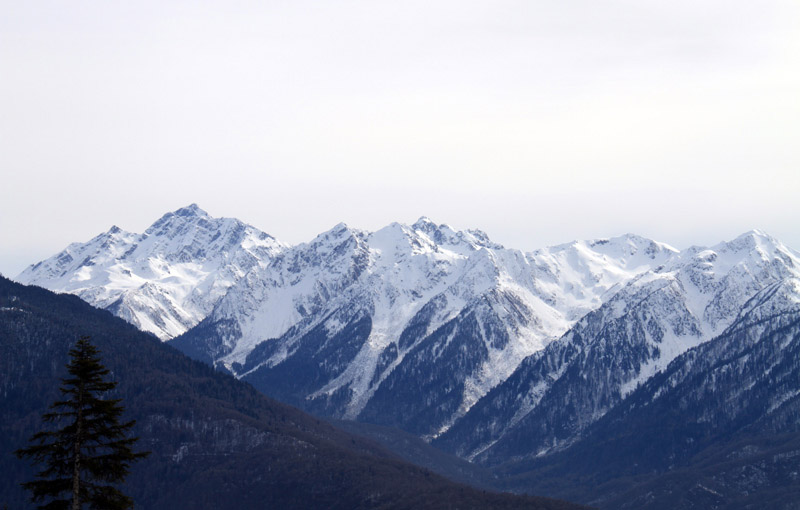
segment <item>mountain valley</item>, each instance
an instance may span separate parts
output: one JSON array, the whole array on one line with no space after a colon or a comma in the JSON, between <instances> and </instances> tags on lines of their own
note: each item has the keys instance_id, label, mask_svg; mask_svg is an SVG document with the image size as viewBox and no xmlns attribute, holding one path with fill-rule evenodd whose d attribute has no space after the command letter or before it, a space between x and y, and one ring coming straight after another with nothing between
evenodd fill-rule
<instances>
[{"instance_id":1,"label":"mountain valley","mask_svg":"<svg viewBox=\"0 0 800 510\"><path fill-rule=\"evenodd\" d=\"M727 242L681 250L635 235L575 242L528 252L502 247L478 230L459 231L424 217L410 225L394 223L371 233L339 224L308 242L291 247L238 220L212 218L194 204L165 215L139 236L114 228L84 244L74 243L62 252L25 270L16 280L79 296L152 334L191 357L250 384L267 395L321 417L400 429L492 472L496 486L511 490L562 497L605 508L667 508L678 501L687 508L705 508L710 496L717 508L744 508L755 498L797 489L795 448L800 430L796 322L800 316L800 254L765 233L753 230ZM763 468L757 486L733 483L731 469L750 470L767 453L780 460L773 471ZM702 489L686 481L705 476Z\"/></svg>"}]
</instances>

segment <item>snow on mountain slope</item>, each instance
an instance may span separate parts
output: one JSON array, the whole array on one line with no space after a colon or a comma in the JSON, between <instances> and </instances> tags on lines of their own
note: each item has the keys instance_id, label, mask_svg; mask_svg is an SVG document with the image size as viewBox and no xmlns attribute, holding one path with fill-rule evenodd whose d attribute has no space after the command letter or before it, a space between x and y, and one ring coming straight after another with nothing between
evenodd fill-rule
<instances>
[{"instance_id":1,"label":"snow on mountain slope","mask_svg":"<svg viewBox=\"0 0 800 510\"><path fill-rule=\"evenodd\" d=\"M73 243L57 255L29 267L16 278L21 283L38 285L54 291L76 294L94 306L107 309L140 328L166 340L184 332L205 317L230 287L254 267L266 263L286 247L270 236L235 219L212 217L193 204L164 215L142 234L126 232L115 226L85 243Z\"/></svg>"},{"instance_id":2,"label":"snow on mountain slope","mask_svg":"<svg viewBox=\"0 0 800 510\"><path fill-rule=\"evenodd\" d=\"M698 343L704 342L716 336L733 323L747 302L758 293L769 286L800 276L800 255L765 233L755 230L744 234L732 241L720 243L708 249L694 247L686 250L672 268L663 274L680 293L685 308L697 322L698 331L681 335L680 321L675 319L663 328L668 333L659 342L659 355L642 367L638 376L627 383L621 390L624 396L656 372L665 368L670 361Z\"/></svg>"},{"instance_id":3,"label":"snow on mountain slope","mask_svg":"<svg viewBox=\"0 0 800 510\"><path fill-rule=\"evenodd\" d=\"M710 248L694 247L682 251L629 233L618 238L574 242L528 253L499 246L478 230L458 231L423 218L411 225L393 223L373 233L340 224L305 244L288 248L269 236L234 219L213 219L194 205L166 215L140 235L114 228L86 243L72 245L54 257L28 268L18 280L77 295L167 340L191 356L221 367L273 396L316 413L396 426L433 440L449 450L489 463L502 462L514 456L546 454L572 443L591 425L673 360L724 331L746 310L758 299L775 288L770 306L793 306L790 280L800 277L800 256L763 232L753 231Z\"/></svg>"},{"instance_id":4,"label":"snow on mountain slope","mask_svg":"<svg viewBox=\"0 0 800 510\"><path fill-rule=\"evenodd\" d=\"M798 499L786 496L797 486L798 456L800 401L800 279L788 278L766 287L749 299L731 326L712 339L682 354L583 432L582 438L561 453L543 458L506 462L501 472L515 474L507 489L522 492L538 492L544 487L563 497L570 490L584 502L603 509L746 508L781 508Z\"/></svg>"},{"instance_id":5,"label":"snow on mountain slope","mask_svg":"<svg viewBox=\"0 0 800 510\"><path fill-rule=\"evenodd\" d=\"M228 291L205 321L173 343L185 352L225 367L270 394L319 413L378 422L397 414L402 427L424 435L436 434L448 427L493 387L502 382L526 356L541 349L634 278L674 259L677 250L633 235L608 240L577 242L529 253L503 248L479 231L458 231L423 218L412 225L392 224L372 234L339 225L306 244L296 246L275 257L271 264L255 269ZM402 392L409 406L408 412L398 412ZM449 410L428 416L438 406Z\"/></svg>"},{"instance_id":6,"label":"snow on mountain slope","mask_svg":"<svg viewBox=\"0 0 800 510\"><path fill-rule=\"evenodd\" d=\"M655 269L668 263L678 256L678 251L668 245L630 234L618 238L576 242L538 250L528 255L534 266L530 283L539 295L554 307L564 311L568 321L575 322L590 311L596 309L636 276Z\"/></svg>"},{"instance_id":7,"label":"snow on mountain slope","mask_svg":"<svg viewBox=\"0 0 800 510\"><path fill-rule=\"evenodd\" d=\"M665 264L632 280L599 308L585 316L563 337L523 361L515 373L472 408L468 414L439 440L439 444L460 454L491 463L504 461L514 456L541 455L574 442L585 428L601 417L633 390L684 352L711 339L730 326L754 296L766 289L800 276L800 256L766 234L753 230L728 243L721 243L711 248L690 248Z\"/></svg>"}]
</instances>

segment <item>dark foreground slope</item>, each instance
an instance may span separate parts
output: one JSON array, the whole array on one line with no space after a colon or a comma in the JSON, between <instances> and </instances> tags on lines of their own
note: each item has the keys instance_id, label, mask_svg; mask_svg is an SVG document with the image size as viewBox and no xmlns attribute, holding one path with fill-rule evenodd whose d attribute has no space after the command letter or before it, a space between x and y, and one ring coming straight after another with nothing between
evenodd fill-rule
<instances>
[{"instance_id":1,"label":"dark foreground slope","mask_svg":"<svg viewBox=\"0 0 800 510\"><path fill-rule=\"evenodd\" d=\"M348 433L367 438L379 444L404 460L418 466L422 466L451 480L481 489L496 490L500 482L489 469L438 449L414 435L397 428L352 421L327 419L331 423L338 428Z\"/></svg>"},{"instance_id":2,"label":"dark foreground slope","mask_svg":"<svg viewBox=\"0 0 800 510\"><path fill-rule=\"evenodd\" d=\"M141 438L137 447L153 451L148 458L134 466L124 490L135 499L137 508L151 509L166 508L285 508L522 508L565 509L577 507L560 501L489 493L453 483L422 469L403 462L369 441L352 436L295 409L266 398L249 386L192 360L107 313L93 308L73 296L57 295L36 287L25 287L0 277L0 474L0 505L7 503L10 508L25 508L27 496L17 484L32 477L33 469L10 452L26 444L28 437L40 427L40 415L56 397L70 346L81 334L91 335L118 386L113 397L123 399L127 417L138 420L133 432Z\"/></svg>"}]
</instances>

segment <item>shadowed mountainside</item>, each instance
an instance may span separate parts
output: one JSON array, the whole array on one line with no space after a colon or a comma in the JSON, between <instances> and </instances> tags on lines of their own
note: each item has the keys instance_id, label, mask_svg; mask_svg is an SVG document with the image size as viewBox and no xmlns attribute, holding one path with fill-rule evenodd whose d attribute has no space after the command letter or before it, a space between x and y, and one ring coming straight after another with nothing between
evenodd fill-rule
<instances>
[{"instance_id":1,"label":"shadowed mountainside","mask_svg":"<svg viewBox=\"0 0 800 510\"><path fill-rule=\"evenodd\" d=\"M513 508L570 509L578 506L556 500L491 493L456 484L426 470L404 462L371 441L350 435L295 409L265 397L248 385L188 358L105 311L95 309L74 296L58 295L37 287L26 287L0 277L0 473L0 504L7 503L12 508L24 508L27 497L18 484L33 477L33 468L13 456L12 451L26 444L30 435L41 427L40 415L58 395L59 378L64 376L69 347L80 335L89 334L101 351L103 362L119 385L110 397L123 399L125 418L138 420L133 432L141 438L136 447L154 452L148 458L134 466L123 490L134 498L138 508L342 508Z\"/></svg>"}]
</instances>

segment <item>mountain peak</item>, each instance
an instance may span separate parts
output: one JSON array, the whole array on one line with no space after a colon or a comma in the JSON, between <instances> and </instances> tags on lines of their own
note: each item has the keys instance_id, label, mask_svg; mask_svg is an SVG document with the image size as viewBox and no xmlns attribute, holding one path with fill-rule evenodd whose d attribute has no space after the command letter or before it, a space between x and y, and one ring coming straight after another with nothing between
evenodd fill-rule
<instances>
[{"instance_id":1,"label":"mountain peak","mask_svg":"<svg viewBox=\"0 0 800 510\"><path fill-rule=\"evenodd\" d=\"M435 229L436 225L429 217L423 215L423 216L419 217L416 222L412 224L412 228L418 229L434 227Z\"/></svg>"},{"instance_id":2,"label":"mountain peak","mask_svg":"<svg viewBox=\"0 0 800 510\"><path fill-rule=\"evenodd\" d=\"M761 240L773 243L777 243L777 240L764 231L759 229L751 229L735 238L732 242L749 242L759 240Z\"/></svg>"},{"instance_id":3,"label":"mountain peak","mask_svg":"<svg viewBox=\"0 0 800 510\"><path fill-rule=\"evenodd\" d=\"M177 225L182 225L195 220L212 218L203 210L197 204L193 203L188 206L180 208L174 211L165 214L144 232L149 235L162 230L169 225L171 228Z\"/></svg>"},{"instance_id":4,"label":"mountain peak","mask_svg":"<svg viewBox=\"0 0 800 510\"><path fill-rule=\"evenodd\" d=\"M192 216L201 217L209 217L208 213L199 207L195 202L189 205L176 210L173 214L177 216L181 216L188 217Z\"/></svg>"},{"instance_id":5,"label":"mountain peak","mask_svg":"<svg viewBox=\"0 0 800 510\"><path fill-rule=\"evenodd\" d=\"M765 232L757 229L753 229L742 234L730 241L721 243L712 248L717 251L747 252L758 251L758 252L771 253L776 250L783 251L787 250L781 242Z\"/></svg>"},{"instance_id":6,"label":"mountain peak","mask_svg":"<svg viewBox=\"0 0 800 510\"><path fill-rule=\"evenodd\" d=\"M421 216L416 222L411 225L411 228L416 231L424 233L430 236L436 232L440 227L427 216Z\"/></svg>"},{"instance_id":7,"label":"mountain peak","mask_svg":"<svg viewBox=\"0 0 800 510\"><path fill-rule=\"evenodd\" d=\"M348 225L344 222L339 222L327 231L320 234L317 237L321 239L335 239L343 237L348 237L352 235L355 231Z\"/></svg>"},{"instance_id":8,"label":"mountain peak","mask_svg":"<svg viewBox=\"0 0 800 510\"><path fill-rule=\"evenodd\" d=\"M742 234L740 237L748 236L767 237L771 237L770 235L763 230L755 228L748 231Z\"/></svg>"},{"instance_id":9,"label":"mountain peak","mask_svg":"<svg viewBox=\"0 0 800 510\"><path fill-rule=\"evenodd\" d=\"M269 235L232 218L213 218L194 203L163 215L142 234L127 232L115 226L85 243L73 243L60 253L25 270L18 278L21 282L32 283L61 292L70 292L101 308L106 308L131 323L164 339L176 336L201 320L228 289L253 267L267 263L285 247Z\"/></svg>"},{"instance_id":10,"label":"mountain peak","mask_svg":"<svg viewBox=\"0 0 800 510\"><path fill-rule=\"evenodd\" d=\"M365 233L357 229L352 228L343 222L339 222L328 230L319 234L311 241L303 244L318 245L326 243L334 242L338 243L348 239L360 239L364 237Z\"/></svg>"},{"instance_id":11,"label":"mountain peak","mask_svg":"<svg viewBox=\"0 0 800 510\"><path fill-rule=\"evenodd\" d=\"M437 224L426 216L422 216L414 223L409 227L415 231L423 233L430 237L435 243L440 245L445 244L457 245L462 244L470 245L474 248L481 247L485 247L497 249L503 249L501 245L492 242L486 233L478 229L469 229L462 231L458 231L449 225L445 224Z\"/></svg>"}]
</instances>

